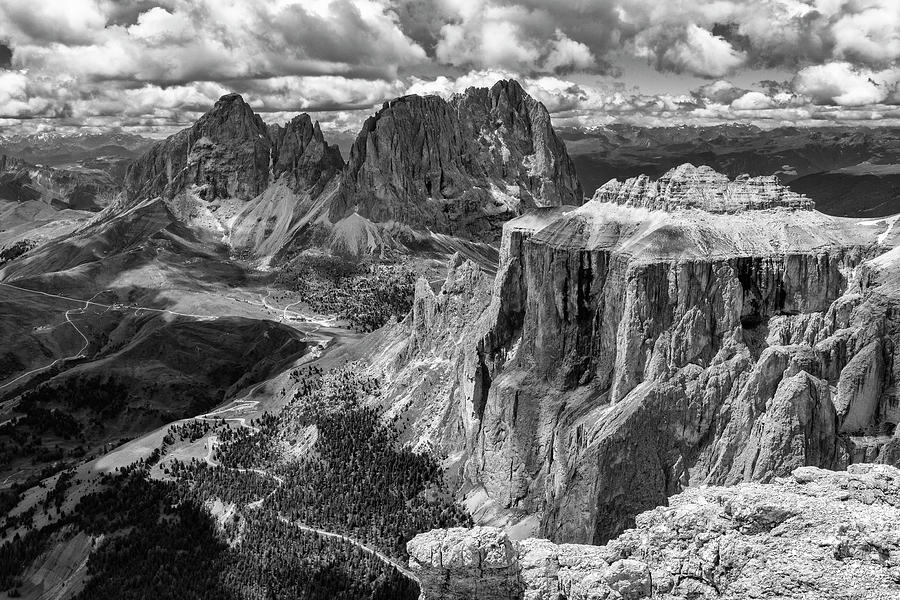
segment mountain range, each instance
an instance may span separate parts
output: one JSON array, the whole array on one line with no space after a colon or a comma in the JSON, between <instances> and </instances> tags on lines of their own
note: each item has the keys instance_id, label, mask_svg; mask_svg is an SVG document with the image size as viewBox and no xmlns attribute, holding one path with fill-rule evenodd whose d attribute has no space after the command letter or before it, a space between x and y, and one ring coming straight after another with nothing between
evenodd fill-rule
<instances>
[{"instance_id":1,"label":"mountain range","mask_svg":"<svg viewBox=\"0 0 900 600\"><path fill-rule=\"evenodd\" d=\"M307 114L280 125L268 125L238 94L225 95L191 127L148 145L127 136L114 138L134 156L114 169L63 168L6 158L0 160L0 208L17 219L0 234L0 476L4 479L0 586L12 596L106 598L122 593L247 598L291 597L455 598L888 598L897 593L899 463L897 375L898 235L892 190L898 146L893 130L767 131L744 127L647 129L615 126L588 132L556 131L545 108L512 80L451 96L405 96L386 103L365 122L346 158ZM107 153L109 141L86 137L73 145ZM50 136L50 148L70 144Z\"/></svg>"}]
</instances>

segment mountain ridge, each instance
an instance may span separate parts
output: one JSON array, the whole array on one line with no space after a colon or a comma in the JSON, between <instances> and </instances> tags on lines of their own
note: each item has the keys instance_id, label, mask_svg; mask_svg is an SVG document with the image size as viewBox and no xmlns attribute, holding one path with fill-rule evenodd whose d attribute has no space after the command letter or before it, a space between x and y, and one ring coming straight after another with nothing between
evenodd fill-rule
<instances>
[{"instance_id":1,"label":"mountain ridge","mask_svg":"<svg viewBox=\"0 0 900 600\"><path fill-rule=\"evenodd\" d=\"M446 100L436 96L405 96L388 102L365 122L345 164L337 148L328 144L318 124L301 114L284 125L266 126L237 93L224 96L196 124L155 145L131 166L126 177L126 194L131 201L159 195L170 201L192 196L176 214L208 211L207 202L232 203L217 227L235 232L230 237L246 242L253 253L262 249L257 223L266 223L262 231L280 231L278 244L264 244L267 255L292 242L302 230L318 227L327 229L355 213L371 224L397 224L418 230L476 240L498 238L501 222L531 207L582 202L580 185L563 143L551 128L549 113L514 81L501 81L490 88L471 88ZM284 184L297 198L291 199L271 189ZM239 203L254 202L252 210ZM328 191L336 180L337 190ZM298 212L291 204L304 207ZM255 221L246 220L251 212Z\"/></svg>"}]
</instances>

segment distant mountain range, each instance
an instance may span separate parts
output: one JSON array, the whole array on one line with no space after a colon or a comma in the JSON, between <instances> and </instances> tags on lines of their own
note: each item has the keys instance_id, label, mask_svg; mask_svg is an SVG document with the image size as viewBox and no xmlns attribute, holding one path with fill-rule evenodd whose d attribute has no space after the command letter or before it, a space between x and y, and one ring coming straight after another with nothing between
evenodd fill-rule
<instances>
[{"instance_id":1,"label":"distant mountain range","mask_svg":"<svg viewBox=\"0 0 900 600\"><path fill-rule=\"evenodd\" d=\"M154 141L141 135L119 132L68 134L44 133L25 135L0 136L0 153L16 157L29 162L49 166L71 165L88 161L103 159L132 159L144 152Z\"/></svg>"},{"instance_id":2,"label":"distant mountain range","mask_svg":"<svg viewBox=\"0 0 900 600\"><path fill-rule=\"evenodd\" d=\"M11 158L0 157L0 510L0 591L26 598L213 597L458 599L566 598L743 598L761 570L771 582L771 598L837 597L849 571L871 597L895 597L900 537L871 531L900 522L895 497L900 470L857 463L899 464L900 233L896 217L844 219L832 215L897 212L897 130L613 127L558 133L546 109L512 80L452 96L406 96L390 100L365 122L345 156L308 114L270 126L236 93L224 96L192 126L153 144L129 135L35 136L4 141ZM807 505L779 479L792 474L800 485L847 466L868 478L807 487L835 497ZM799 587L793 573L820 569L817 552L828 558L829 576ZM800 547L785 523L817 523L828 518ZM785 561L777 573L764 562L746 567L747 547ZM573 544L610 544L584 562ZM758 494L759 501L724 504L744 491ZM845 513L847 487L856 493L856 512ZM873 522L848 529L847 523L871 512ZM502 526L504 530L462 529L473 524ZM522 540L521 556L506 536Z\"/></svg>"},{"instance_id":3,"label":"distant mountain range","mask_svg":"<svg viewBox=\"0 0 900 600\"><path fill-rule=\"evenodd\" d=\"M765 130L755 126L726 124L707 127L665 127L647 128L629 125L612 125L591 130L563 129L559 131L576 166L580 180L588 195L613 177L622 180L643 174L655 178L684 162L708 166L731 177L746 173L752 175L775 175L795 191L809 195L823 212L840 216L882 216L900 211L897 170L889 166L900 164L900 128L825 127L814 129L787 127ZM880 170L865 169L867 164L881 165Z\"/></svg>"}]
</instances>

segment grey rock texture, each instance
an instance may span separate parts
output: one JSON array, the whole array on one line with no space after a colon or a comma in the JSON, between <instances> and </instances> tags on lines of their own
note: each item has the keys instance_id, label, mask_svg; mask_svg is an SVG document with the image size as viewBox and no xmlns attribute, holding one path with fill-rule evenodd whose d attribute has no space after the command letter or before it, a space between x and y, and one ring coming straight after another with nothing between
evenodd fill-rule
<instances>
[{"instance_id":1,"label":"grey rock texture","mask_svg":"<svg viewBox=\"0 0 900 600\"><path fill-rule=\"evenodd\" d=\"M419 229L477 239L499 233L502 222L528 208L583 203L582 190L563 142L554 134L546 108L528 95L516 81L501 81L490 88L471 88L447 101L435 96L406 96L389 102L374 116L367 120L352 148L341 191L331 208L330 219L335 222L355 211L374 222L398 221Z\"/></svg>"},{"instance_id":2,"label":"grey rock texture","mask_svg":"<svg viewBox=\"0 0 900 600\"><path fill-rule=\"evenodd\" d=\"M510 526L560 542L602 543L634 525L634 517L690 486L772 480L805 465L834 468L857 462L897 462L899 445L893 434L898 418L894 353L898 332L893 316L900 292L894 273L900 263L892 221L832 218L804 207L761 208L750 198L738 216L690 208L658 210L592 201L579 208L561 207L518 218L505 225L501 265L487 301L488 276L469 277L467 286L458 285L458 273L475 269L462 262L451 271L455 286L435 296L428 313L418 312L396 329L375 361L391 389L382 397L391 412L410 418L406 438L416 446L438 449L457 478L459 491L479 523Z\"/></svg>"},{"instance_id":3,"label":"grey rock texture","mask_svg":"<svg viewBox=\"0 0 900 600\"><path fill-rule=\"evenodd\" d=\"M766 483L742 483L732 487L694 487L672 497L668 505L637 515L636 526L603 546L556 544L544 539L511 540L500 528L484 527L436 530L418 535L407 544L411 566L422 582L424 600L503 600L521 598L528 600L635 600L643 598L710 600L845 598L879 600L900 597L900 470L886 465L853 464L843 473L811 467L797 468L791 476Z\"/></svg>"},{"instance_id":4,"label":"grey rock texture","mask_svg":"<svg viewBox=\"0 0 900 600\"><path fill-rule=\"evenodd\" d=\"M317 124L313 125L308 115L300 115L285 125L268 127L238 94L230 94L223 97L192 126L155 145L133 164L126 176L126 189L130 199L161 197L170 199L192 186L197 186L202 199L233 198L248 200L260 194L276 179L285 177L293 189L306 189L322 185L342 169L343 161L337 148L326 143Z\"/></svg>"},{"instance_id":5,"label":"grey rock texture","mask_svg":"<svg viewBox=\"0 0 900 600\"><path fill-rule=\"evenodd\" d=\"M225 96L192 126L155 145L131 165L125 180L129 200L163 197L181 220L221 233L234 248L262 256L276 256L280 250L325 246L341 254L381 253L403 247L404 240L417 247L439 251L446 245L439 236L447 234L476 243L497 242L503 222L529 208L583 203L582 191L563 141L553 131L547 110L513 81L501 81L490 88L472 88L447 100L434 96L407 96L390 101L364 124L345 166L338 149L326 142L319 127L303 114L284 125L267 126L236 93Z\"/></svg>"},{"instance_id":6,"label":"grey rock texture","mask_svg":"<svg viewBox=\"0 0 900 600\"><path fill-rule=\"evenodd\" d=\"M746 175L733 180L707 166L696 167L690 164L684 164L672 169L654 181L643 175L622 182L613 179L596 190L593 200L658 210L673 210L687 208L697 208L708 212L731 213L757 209L784 207L809 210L814 208L813 201L779 184L777 176L764 176L750 177Z\"/></svg>"}]
</instances>

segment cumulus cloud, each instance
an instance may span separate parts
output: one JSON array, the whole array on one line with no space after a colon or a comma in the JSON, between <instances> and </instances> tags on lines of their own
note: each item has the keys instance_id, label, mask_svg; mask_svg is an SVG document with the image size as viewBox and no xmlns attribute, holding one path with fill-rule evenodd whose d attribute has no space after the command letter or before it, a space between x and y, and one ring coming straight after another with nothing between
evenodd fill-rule
<instances>
[{"instance_id":1,"label":"cumulus cloud","mask_svg":"<svg viewBox=\"0 0 900 600\"><path fill-rule=\"evenodd\" d=\"M411 90L444 93L470 85L489 85L499 77L516 77L559 118L579 123L642 118L689 122L700 119L805 120L892 119L900 100L897 75L900 56L900 12L896 0L700 0L684 3L649 0L131 0L0 0L0 118L78 122L113 121L143 128L168 127L188 123L226 91L240 92L270 119L311 110L337 128L356 121L386 99ZM646 94L631 87L629 68L643 59L676 84L670 93ZM750 86L744 71L761 69L759 84ZM709 80L697 88L697 77Z\"/></svg>"},{"instance_id":2,"label":"cumulus cloud","mask_svg":"<svg viewBox=\"0 0 900 600\"><path fill-rule=\"evenodd\" d=\"M494 5L486 1L475 0L443 7L448 21L437 31L434 54L438 62L459 67L490 68L504 68L526 73L557 73L578 70L583 71L600 69L588 44L570 38L562 29L555 27L553 15L542 8L535 8L519 5Z\"/></svg>"},{"instance_id":3,"label":"cumulus cloud","mask_svg":"<svg viewBox=\"0 0 900 600\"><path fill-rule=\"evenodd\" d=\"M550 50L543 63L544 69L556 73L583 70L588 70L596 64L596 60L591 51L586 44L572 40L561 31L557 30L555 38L550 46Z\"/></svg>"},{"instance_id":4,"label":"cumulus cloud","mask_svg":"<svg viewBox=\"0 0 900 600\"><path fill-rule=\"evenodd\" d=\"M391 0L400 17L402 27L440 62L484 67L521 68L524 60L532 73L553 66L545 60L557 32L583 47L595 58L591 67L609 70L609 65L623 50L652 60L659 69L681 71L707 77L720 77L744 66L793 69L838 59L873 68L883 68L900 57L900 11L895 0L699 0L689 3L652 0L607 0L589 3L582 0L467 0L455 3L449 0ZM484 43L504 44L503 53L492 55ZM504 40L487 39L491 32L503 32ZM503 59L504 63L491 62L492 57Z\"/></svg>"},{"instance_id":5,"label":"cumulus cloud","mask_svg":"<svg viewBox=\"0 0 900 600\"><path fill-rule=\"evenodd\" d=\"M658 69L679 72L687 72L705 77L721 77L732 72L744 63L747 58L746 53L737 50L726 40L694 24L690 24L681 30L674 30L662 27L656 27L644 31L635 40L635 54L654 60Z\"/></svg>"},{"instance_id":6,"label":"cumulus cloud","mask_svg":"<svg viewBox=\"0 0 900 600\"><path fill-rule=\"evenodd\" d=\"M841 106L862 106L881 103L894 99L900 74L894 69L878 72L857 68L846 62L834 62L805 68L798 73L793 82L793 86L796 92L806 95L818 104L835 104Z\"/></svg>"},{"instance_id":7,"label":"cumulus cloud","mask_svg":"<svg viewBox=\"0 0 900 600\"><path fill-rule=\"evenodd\" d=\"M90 80L130 80L174 83L202 79L222 80L291 75L340 74L365 78L396 77L399 69L425 61L425 51L400 30L396 16L375 0L330 0L326 2L246 2L238 0L170 0L166 6L154 6L138 14L135 23L124 25L110 23L109 0L51 0L43 4L22 0L11 0L0 4L0 38L14 47L13 64L23 68L34 68L49 72L62 71Z\"/></svg>"},{"instance_id":8,"label":"cumulus cloud","mask_svg":"<svg viewBox=\"0 0 900 600\"><path fill-rule=\"evenodd\" d=\"M759 110L771 108L774 104L772 99L762 92L754 91L749 91L733 101L730 106L736 110Z\"/></svg>"}]
</instances>

